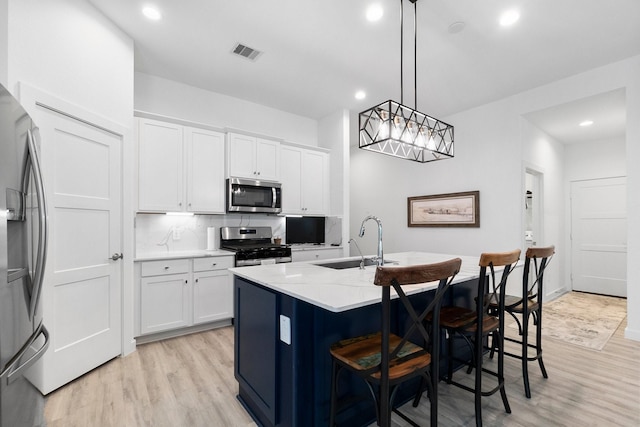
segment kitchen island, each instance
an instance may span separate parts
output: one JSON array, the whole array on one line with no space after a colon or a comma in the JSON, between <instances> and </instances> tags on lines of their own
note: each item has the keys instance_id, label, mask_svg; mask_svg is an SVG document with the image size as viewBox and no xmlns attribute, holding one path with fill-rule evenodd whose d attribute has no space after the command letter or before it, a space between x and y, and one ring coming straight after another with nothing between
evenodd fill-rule
<instances>
[{"instance_id":1,"label":"kitchen island","mask_svg":"<svg viewBox=\"0 0 640 427\"><path fill-rule=\"evenodd\" d=\"M295 263L236 268L230 269L234 276L235 334L235 376L239 383L238 398L258 423L267 426L327 426L329 413L331 362L329 348L332 343L342 339L380 330L380 311L381 289L373 284L375 265L359 268L334 269L323 265L333 263L329 260L319 263ZM472 300L471 291L478 274L478 257L459 256L463 262L451 294L444 301L471 306ZM401 266L435 263L458 257L454 255L413 252L386 254L385 261ZM337 421L351 426L366 425L376 420L372 402L369 398L341 414ZM424 307L431 301L433 291L437 286L436 282L406 286L405 291L416 303ZM360 380L343 375L340 380L341 391L366 392L366 388ZM403 330L404 316L393 306L395 315L392 330ZM399 393L398 401L402 401L416 390L408 387ZM358 262L359 258L349 258Z\"/></svg>"}]
</instances>

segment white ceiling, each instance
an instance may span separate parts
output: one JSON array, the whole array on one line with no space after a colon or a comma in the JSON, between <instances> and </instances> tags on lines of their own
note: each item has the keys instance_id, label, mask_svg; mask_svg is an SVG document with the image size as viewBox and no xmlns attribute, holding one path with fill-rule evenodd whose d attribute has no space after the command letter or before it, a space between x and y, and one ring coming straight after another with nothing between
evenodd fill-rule
<instances>
[{"instance_id":1,"label":"white ceiling","mask_svg":"<svg viewBox=\"0 0 640 427\"><path fill-rule=\"evenodd\" d=\"M399 0L167 0L88 0L135 40L135 69L139 71L317 119L343 108L360 111L387 99L400 100ZM418 4L418 109L433 116L442 117L512 95L599 66L640 54L640 0L419 0ZM413 106L412 5L405 0L406 35L405 40L405 104ZM254 62L230 54L237 42L265 52ZM497 23L500 12L515 7L522 13L520 20L514 27L502 28ZM380 22L371 23L365 20L365 8L374 1L383 5L385 14ZM151 1L163 12L163 21L150 22L140 14L141 7ZM547 131L545 116L556 118L553 114L540 113L529 118ZM466 24L462 32L450 34L448 27L459 20ZM368 92L365 100L355 101L354 94L359 88ZM585 101L580 107L598 104Z\"/></svg>"},{"instance_id":2,"label":"white ceiling","mask_svg":"<svg viewBox=\"0 0 640 427\"><path fill-rule=\"evenodd\" d=\"M544 129L547 133L563 143L572 143L620 138L624 138L626 121L626 99L624 89L614 91L593 96L577 101L552 107L539 111L527 114L525 118L540 128ZM582 127L578 124L586 120L594 121L592 125L587 127Z\"/></svg>"}]
</instances>

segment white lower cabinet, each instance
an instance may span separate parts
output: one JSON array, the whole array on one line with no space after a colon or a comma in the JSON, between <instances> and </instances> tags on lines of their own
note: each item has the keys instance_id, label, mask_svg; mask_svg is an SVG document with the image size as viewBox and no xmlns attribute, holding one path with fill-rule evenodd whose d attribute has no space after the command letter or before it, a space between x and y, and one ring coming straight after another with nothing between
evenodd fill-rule
<instances>
[{"instance_id":1,"label":"white lower cabinet","mask_svg":"<svg viewBox=\"0 0 640 427\"><path fill-rule=\"evenodd\" d=\"M147 277L141 279L141 300L142 304L141 317L141 334L147 334L188 326L189 322L189 303L188 274L174 275Z\"/></svg>"},{"instance_id":2,"label":"white lower cabinet","mask_svg":"<svg viewBox=\"0 0 640 427\"><path fill-rule=\"evenodd\" d=\"M178 259L140 262L139 271L139 328L138 335L152 334L191 326L199 324L233 318L233 293L231 277L227 269L234 266L234 256L222 256L188 259Z\"/></svg>"},{"instance_id":3,"label":"white lower cabinet","mask_svg":"<svg viewBox=\"0 0 640 427\"><path fill-rule=\"evenodd\" d=\"M230 275L226 268L233 267L233 257L227 257L231 260L216 258L193 259L193 276L194 280L193 289L193 323L197 324L232 318L233 316L233 288Z\"/></svg>"}]
</instances>

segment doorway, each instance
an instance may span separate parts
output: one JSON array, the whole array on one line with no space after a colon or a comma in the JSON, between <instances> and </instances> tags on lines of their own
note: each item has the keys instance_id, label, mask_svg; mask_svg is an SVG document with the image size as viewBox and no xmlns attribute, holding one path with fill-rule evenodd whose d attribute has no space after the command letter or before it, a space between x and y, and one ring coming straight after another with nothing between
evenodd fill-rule
<instances>
[{"instance_id":1,"label":"doorway","mask_svg":"<svg viewBox=\"0 0 640 427\"><path fill-rule=\"evenodd\" d=\"M524 251L530 247L537 246L538 242L543 242L542 202L543 198L542 189L543 173L528 166L525 170L524 208L523 236L524 242L522 246Z\"/></svg>"},{"instance_id":2,"label":"doorway","mask_svg":"<svg viewBox=\"0 0 640 427\"><path fill-rule=\"evenodd\" d=\"M571 272L572 290L622 297L626 297L627 223L626 194L626 177L615 177L571 182Z\"/></svg>"},{"instance_id":3,"label":"doorway","mask_svg":"<svg viewBox=\"0 0 640 427\"><path fill-rule=\"evenodd\" d=\"M21 91L24 105L32 106L32 116L39 127L41 138L41 156L46 192L49 203L48 215L50 225L48 258L42 292L42 313L52 337L50 348L28 373L28 378L43 394L47 394L122 353L122 290L123 274L122 247L123 230L122 199L122 154L124 129L114 123L63 100L24 86Z\"/></svg>"}]
</instances>

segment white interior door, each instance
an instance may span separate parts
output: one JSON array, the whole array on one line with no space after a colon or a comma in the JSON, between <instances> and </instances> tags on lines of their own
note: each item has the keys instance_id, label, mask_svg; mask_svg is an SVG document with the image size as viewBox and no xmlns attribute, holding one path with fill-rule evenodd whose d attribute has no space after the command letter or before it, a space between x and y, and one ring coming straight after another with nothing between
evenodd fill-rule
<instances>
[{"instance_id":1,"label":"white interior door","mask_svg":"<svg viewBox=\"0 0 640 427\"><path fill-rule=\"evenodd\" d=\"M626 177L619 177L571 182L571 203L572 271L572 290L626 297L627 221L626 196Z\"/></svg>"},{"instance_id":2,"label":"white interior door","mask_svg":"<svg viewBox=\"0 0 640 427\"><path fill-rule=\"evenodd\" d=\"M121 154L122 136L41 107L36 119L41 135L42 161L49 207L50 239L42 302L44 322L51 332L51 346L44 356L33 381L44 394L48 393L115 357L121 354L122 318L121 288L122 276L122 262L111 255L121 253L122 218L121 211Z\"/></svg>"}]
</instances>

